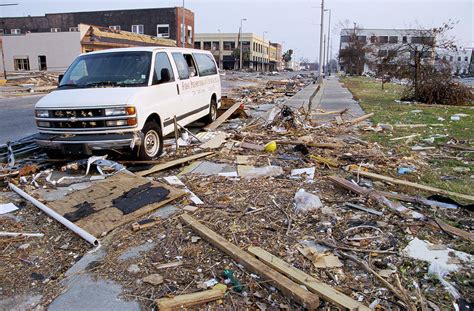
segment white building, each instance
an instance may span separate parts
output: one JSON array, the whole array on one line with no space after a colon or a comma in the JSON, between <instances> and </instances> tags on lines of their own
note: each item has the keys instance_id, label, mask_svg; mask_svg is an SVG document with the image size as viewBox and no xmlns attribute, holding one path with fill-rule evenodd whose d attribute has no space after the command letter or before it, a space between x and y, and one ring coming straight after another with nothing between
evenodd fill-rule
<instances>
[{"instance_id":1,"label":"white building","mask_svg":"<svg viewBox=\"0 0 474 311\"><path fill-rule=\"evenodd\" d=\"M374 59L378 56L384 56L396 51L399 54L400 47L406 44L417 45L417 44L421 45L429 40L432 40L427 30L411 29L361 29L357 28L353 29L346 28L341 30L340 37L340 47L339 51L348 47L355 36L359 42L364 44L370 52L366 54L366 57L369 61L363 64L363 72L365 73L370 72L375 70L373 63ZM425 58L433 57L432 52L424 54ZM346 71L347 68L341 67L341 71Z\"/></svg>"},{"instance_id":2,"label":"white building","mask_svg":"<svg viewBox=\"0 0 474 311\"><path fill-rule=\"evenodd\" d=\"M451 69L453 75L462 75L462 76L470 74L470 67L472 59L473 48L460 48L456 50L437 50L436 53L435 59L439 64L446 63L450 65Z\"/></svg>"}]
</instances>

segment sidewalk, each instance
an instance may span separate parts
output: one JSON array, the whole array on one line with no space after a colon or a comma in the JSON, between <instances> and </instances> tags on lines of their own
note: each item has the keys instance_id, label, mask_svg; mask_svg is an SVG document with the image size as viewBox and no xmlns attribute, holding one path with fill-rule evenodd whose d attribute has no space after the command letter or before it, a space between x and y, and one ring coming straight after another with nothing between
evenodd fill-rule
<instances>
[{"instance_id":1,"label":"sidewalk","mask_svg":"<svg viewBox=\"0 0 474 311\"><path fill-rule=\"evenodd\" d=\"M348 113L354 117L357 117L365 114L358 102L352 99L352 94L345 88L342 85L337 77L329 77L331 78L325 79L320 89L312 101L311 108L313 111L318 109L326 111L331 111L342 110L347 108L349 109ZM334 116L327 116L326 118L330 119L334 119ZM318 117L319 119L322 117Z\"/></svg>"}]
</instances>

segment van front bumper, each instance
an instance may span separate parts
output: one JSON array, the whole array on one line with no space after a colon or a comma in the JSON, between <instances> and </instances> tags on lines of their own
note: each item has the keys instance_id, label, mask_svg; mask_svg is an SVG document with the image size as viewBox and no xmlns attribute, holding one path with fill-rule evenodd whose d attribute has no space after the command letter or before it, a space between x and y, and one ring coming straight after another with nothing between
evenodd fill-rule
<instances>
[{"instance_id":1,"label":"van front bumper","mask_svg":"<svg viewBox=\"0 0 474 311\"><path fill-rule=\"evenodd\" d=\"M38 145L46 149L62 151L67 154L70 153L80 153L91 154L93 150L120 150L127 149L132 150L135 146L139 146L143 140L142 133L140 132L132 132L134 133L90 135L85 134L79 135L64 135L40 133L35 135L34 139Z\"/></svg>"}]
</instances>

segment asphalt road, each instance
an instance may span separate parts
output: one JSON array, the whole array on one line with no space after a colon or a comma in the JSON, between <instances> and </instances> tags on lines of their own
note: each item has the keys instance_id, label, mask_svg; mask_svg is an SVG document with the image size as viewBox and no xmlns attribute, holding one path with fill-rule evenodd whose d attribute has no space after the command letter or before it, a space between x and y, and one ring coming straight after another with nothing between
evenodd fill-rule
<instances>
[{"instance_id":1,"label":"asphalt road","mask_svg":"<svg viewBox=\"0 0 474 311\"><path fill-rule=\"evenodd\" d=\"M0 145L10 141L16 140L32 134L36 133L36 126L34 120L34 105L43 95L38 96L29 96L17 98L12 98L0 99Z\"/></svg>"}]
</instances>

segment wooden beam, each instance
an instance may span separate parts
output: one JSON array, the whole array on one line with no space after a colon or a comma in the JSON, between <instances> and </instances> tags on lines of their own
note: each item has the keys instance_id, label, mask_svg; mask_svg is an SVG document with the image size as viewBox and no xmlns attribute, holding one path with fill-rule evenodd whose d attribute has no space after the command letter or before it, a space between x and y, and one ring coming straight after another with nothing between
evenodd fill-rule
<instances>
[{"instance_id":1,"label":"wooden beam","mask_svg":"<svg viewBox=\"0 0 474 311\"><path fill-rule=\"evenodd\" d=\"M284 295L294 300L309 310L315 310L319 304L319 298L315 295L304 289L286 277L266 265L254 257L237 246L229 242L222 236L211 230L192 217L186 214L181 216L181 220L187 225L188 225L205 240L244 266L252 272L261 275L264 279L271 280L275 287L279 289Z\"/></svg>"},{"instance_id":2,"label":"wooden beam","mask_svg":"<svg viewBox=\"0 0 474 311\"><path fill-rule=\"evenodd\" d=\"M164 311L179 310L183 308L186 308L216 300L224 298L225 292L217 288L204 291L188 294L181 295L170 298L162 298L155 301L157 306L160 311Z\"/></svg>"},{"instance_id":3,"label":"wooden beam","mask_svg":"<svg viewBox=\"0 0 474 311\"><path fill-rule=\"evenodd\" d=\"M215 152L205 152L203 153L195 154L190 156L174 160L160 164L156 165L149 169L144 171L138 172L135 174L142 177L163 170L179 165L185 163L204 157L208 156L214 153Z\"/></svg>"},{"instance_id":4,"label":"wooden beam","mask_svg":"<svg viewBox=\"0 0 474 311\"><path fill-rule=\"evenodd\" d=\"M340 143L341 142L335 143L326 143L308 142L304 142L299 140L291 141L287 141L277 140L276 142L277 144L288 145L295 145L302 144L309 147L323 148L327 148L332 149L344 147L344 144Z\"/></svg>"},{"instance_id":5,"label":"wooden beam","mask_svg":"<svg viewBox=\"0 0 474 311\"><path fill-rule=\"evenodd\" d=\"M374 114L375 113L370 113L365 115L364 115L354 119L348 121L349 124L353 125L357 123L361 122L373 116Z\"/></svg>"},{"instance_id":6,"label":"wooden beam","mask_svg":"<svg viewBox=\"0 0 474 311\"><path fill-rule=\"evenodd\" d=\"M205 127L203 129L209 131L214 130L217 128L233 114L241 105L240 101L239 103L236 103L233 105L228 109L220 116L213 122Z\"/></svg>"},{"instance_id":7,"label":"wooden beam","mask_svg":"<svg viewBox=\"0 0 474 311\"><path fill-rule=\"evenodd\" d=\"M340 292L328 285L307 274L261 248L259 247L250 247L247 251L272 268L286 276L297 283L305 286L310 291L321 297L321 298L338 306L350 310L361 310L370 311L370 309L359 302Z\"/></svg>"},{"instance_id":8,"label":"wooden beam","mask_svg":"<svg viewBox=\"0 0 474 311\"><path fill-rule=\"evenodd\" d=\"M462 194L441 189L415 183L412 182L394 178L369 172L352 170L351 172L354 174L358 174L362 176L370 178L384 181L392 183L422 190L433 193L442 194L446 195L461 198L470 201L474 201L474 196Z\"/></svg>"}]
</instances>

